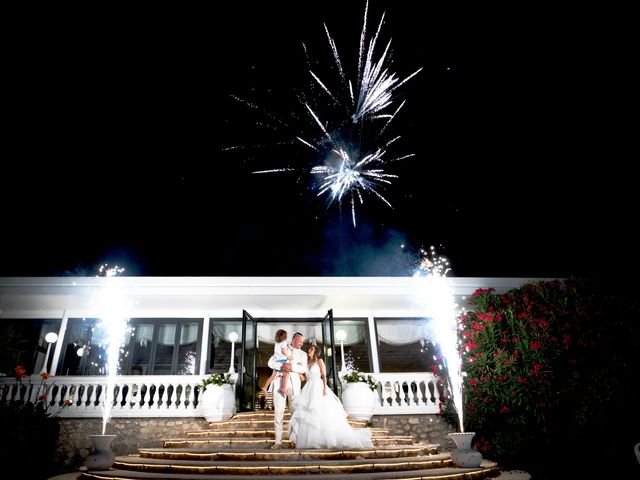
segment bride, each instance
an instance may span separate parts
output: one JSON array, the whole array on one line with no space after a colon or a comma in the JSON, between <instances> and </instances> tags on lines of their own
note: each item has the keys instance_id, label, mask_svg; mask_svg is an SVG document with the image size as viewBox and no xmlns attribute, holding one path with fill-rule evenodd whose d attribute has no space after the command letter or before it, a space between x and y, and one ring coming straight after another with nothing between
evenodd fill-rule
<instances>
[{"instance_id":1,"label":"bride","mask_svg":"<svg viewBox=\"0 0 640 480\"><path fill-rule=\"evenodd\" d=\"M297 449L373 448L370 429L353 429L347 421L347 415L338 397L327 387L326 378L326 370L324 362L320 357L321 351L317 346L313 345L308 348L308 373L307 382L293 401L293 413L290 420L289 429L289 437L295 444Z\"/></svg>"}]
</instances>

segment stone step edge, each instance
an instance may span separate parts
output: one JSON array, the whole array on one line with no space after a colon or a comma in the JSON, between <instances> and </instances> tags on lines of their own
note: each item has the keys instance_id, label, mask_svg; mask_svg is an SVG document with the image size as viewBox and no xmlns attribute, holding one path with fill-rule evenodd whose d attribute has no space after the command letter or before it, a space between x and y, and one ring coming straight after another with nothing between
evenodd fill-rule
<instances>
[{"instance_id":1,"label":"stone step edge","mask_svg":"<svg viewBox=\"0 0 640 480\"><path fill-rule=\"evenodd\" d=\"M358 464L386 464L423 463L427 462L440 463L445 462L450 463L451 457L449 453L439 453L439 454L398 457L390 457L370 459L349 458L345 459L323 460L301 458L297 460L271 460L268 464L257 466L260 468L266 467L325 466L332 466ZM173 460L171 463L161 459L131 455L129 456L117 456L114 465L128 464L161 466L168 467L172 465L200 467L209 466L227 466L236 468L247 467L247 463L243 461L213 460L204 461L196 460Z\"/></svg>"},{"instance_id":2,"label":"stone step edge","mask_svg":"<svg viewBox=\"0 0 640 480\"><path fill-rule=\"evenodd\" d=\"M412 470L406 471L349 473L349 480L472 480L477 480L495 477L502 470L496 466L481 466L477 468L470 468L448 467L425 470ZM163 473L157 474L150 472L128 471L116 469L105 471L91 471L82 473L79 480L103 480L107 479L122 480L237 480L241 478L236 474L185 474ZM271 474L257 474L248 478L276 480L300 480L299 474ZM338 478L339 472L313 474L307 478L310 480L333 480Z\"/></svg>"},{"instance_id":3,"label":"stone step edge","mask_svg":"<svg viewBox=\"0 0 640 480\"><path fill-rule=\"evenodd\" d=\"M254 430L261 430L268 429L273 430L274 427L273 422L251 422L251 425L244 425L248 422L237 422L237 425L218 425L214 428L207 428L200 430L193 430L189 432L185 432L186 435L200 435L209 433L233 431L236 430L240 432L250 432ZM372 431L383 432L389 432L391 429L379 427L366 427L359 425L351 425L351 428L357 429L362 428L367 428ZM287 419L281 424L286 425L290 423Z\"/></svg>"},{"instance_id":4,"label":"stone step edge","mask_svg":"<svg viewBox=\"0 0 640 480\"><path fill-rule=\"evenodd\" d=\"M176 440L172 441L168 440L163 441L163 448L191 448L199 447L204 448L208 446L238 446L243 445L249 447L261 447L266 448L273 443L273 439L267 438L220 438L218 439L196 439ZM414 445L412 439L403 439L375 438L372 439L374 446L393 445L399 446L404 445ZM282 443L285 448L293 448L293 443L290 439L283 438Z\"/></svg>"},{"instance_id":5,"label":"stone step edge","mask_svg":"<svg viewBox=\"0 0 640 480\"><path fill-rule=\"evenodd\" d=\"M267 449L258 451L242 449L228 449L210 452L178 448L169 449L165 448L140 448L138 454L141 458L170 459L172 455L180 456L181 455L194 457L194 459L215 459L217 456L219 460L237 458L246 461L262 461L274 458L284 457L290 459L297 457L307 459L315 457L344 457L350 458L360 456L364 458L396 458L403 455L408 457L429 454L438 454L439 444L420 444L410 447L381 447L372 449L358 450L300 450L292 449L276 451Z\"/></svg>"},{"instance_id":6,"label":"stone step edge","mask_svg":"<svg viewBox=\"0 0 640 480\"><path fill-rule=\"evenodd\" d=\"M205 441L209 439L213 440L236 439L258 439L262 438L267 439L273 439L275 436L275 430L266 430L252 431L249 433L236 433L238 432L233 430L231 431L220 431L218 436L214 434L188 435L184 437L167 438L162 441L165 442L199 441ZM388 435L377 432L372 432L371 438L374 440L413 440L414 437L410 435ZM284 437L288 436L285 431Z\"/></svg>"},{"instance_id":7,"label":"stone step edge","mask_svg":"<svg viewBox=\"0 0 640 480\"><path fill-rule=\"evenodd\" d=\"M239 432L240 434L263 433L272 433L276 431L272 428L261 428L231 429L224 429L220 428L218 429L210 429L197 431L193 431L185 432L185 436L190 437L204 437L212 435L216 435L224 433L230 433ZM370 428L371 433L387 434L391 431L389 429L379 428Z\"/></svg>"},{"instance_id":8,"label":"stone step edge","mask_svg":"<svg viewBox=\"0 0 640 480\"><path fill-rule=\"evenodd\" d=\"M260 418L262 419L232 419L220 421L207 422L208 427L212 429L219 427L225 427L230 425L247 424L274 424L274 419ZM368 422L354 420L348 419L349 424L355 427L367 427ZM289 416L283 419L283 423L288 423L290 420Z\"/></svg>"}]
</instances>

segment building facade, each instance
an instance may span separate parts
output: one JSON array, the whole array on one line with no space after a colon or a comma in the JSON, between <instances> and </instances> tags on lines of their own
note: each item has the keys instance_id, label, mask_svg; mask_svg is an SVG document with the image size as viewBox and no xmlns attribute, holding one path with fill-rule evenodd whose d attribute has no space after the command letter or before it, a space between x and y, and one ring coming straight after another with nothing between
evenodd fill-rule
<instances>
[{"instance_id":1,"label":"building facade","mask_svg":"<svg viewBox=\"0 0 640 480\"><path fill-rule=\"evenodd\" d=\"M527 278L441 278L437 284L416 277L13 277L0 279L0 333L4 343L0 360L0 377L5 398L33 398L42 387L40 372L48 372L47 399L61 417L105 417L104 398L109 392L109 417L184 417L203 416L198 401L198 385L210 372L231 373L236 379L237 406L239 411L260 408L259 387L270 372L266 364L273 351L275 332L280 329L304 334L305 344L314 343L322 348L328 369L329 385L340 394L339 372L353 369L372 374L378 384L375 415L437 414L440 394L431 368L437 360L439 328L455 328L455 318L466 305L466 298L479 288L495 288L499 293L535 280ZM22 364L28 375L16 389L14 368Z\"/></svg>"}]
</instances>

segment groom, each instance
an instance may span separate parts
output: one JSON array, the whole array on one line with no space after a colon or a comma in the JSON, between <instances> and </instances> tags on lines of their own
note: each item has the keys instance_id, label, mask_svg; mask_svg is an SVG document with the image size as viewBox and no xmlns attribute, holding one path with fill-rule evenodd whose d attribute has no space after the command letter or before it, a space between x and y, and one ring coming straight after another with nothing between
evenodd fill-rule
<instances>
[{"instance_id":1,"label":"groom","mask_svg":"<svg viewBox=\"0 0 640 480\"><path fill-rule=\"evenodd\" d=\"M287 363L269 362L269 367L274 370L292 372L289 376L289 380L285 388L287 395L283 395L279 392L279 388L275 388L282 379L282 373L278 373L273 382L274 386L273 391L273 401L275 413L274 425L275 427L275 442L270 448L275 449L282 448L283 421L286 404L288 399L290 412L293 413L292 401L301 389L301 379L299 374L306 373L308 368L307 361L307 353L301 350L304 341L304 337L302 333L297 332L293 335L290 345L293 351L291 363Z\"/></svg>"}]
</instances>

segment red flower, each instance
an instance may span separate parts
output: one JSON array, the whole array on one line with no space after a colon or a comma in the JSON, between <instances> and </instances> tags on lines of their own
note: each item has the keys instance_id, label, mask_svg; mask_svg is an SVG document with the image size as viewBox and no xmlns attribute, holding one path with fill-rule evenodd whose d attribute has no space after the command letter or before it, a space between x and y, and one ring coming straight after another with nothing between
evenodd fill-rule
<instances>
[{"instance_id":1,"label":"red flower","mask_svg":"<svg viewBox=\"0 0 640 480\"><path fill-rule=\"evenodd\" d=\"M538 341L540 340L535 340L531 342L530 341L529 347L532 351L536 351L542 348L542 342Z\"/></svg>"},{"instance_id":2,"label":"red flower","mask_svg":"<svg viewBox=\"0 0 640 480\"><path fill-rule=\"evenodd\" d=\"M26 372L25 368L21 365L17 365L14 370L15 376L18 381L19 381L26 377Z\"/></svg>"}]
</instances>

